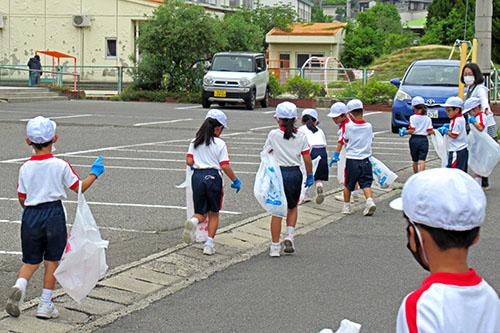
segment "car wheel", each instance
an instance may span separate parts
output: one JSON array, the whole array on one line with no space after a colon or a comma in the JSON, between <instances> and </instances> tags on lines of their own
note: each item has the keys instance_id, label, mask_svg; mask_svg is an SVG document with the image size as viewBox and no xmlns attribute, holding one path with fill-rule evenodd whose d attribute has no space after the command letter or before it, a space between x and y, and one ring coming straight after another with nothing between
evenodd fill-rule
<instances>
[{"instance_id":1,"label":"car wheel","mask_svg":"<svg viewBox=\"0 0 500 333\"><path fill-rule=\"evenodd\" d=\"M217 104L221 107L224 107L226 104L226 102L220 102Z\"/></svg>"},{"instance_id":2,"label":"car wheel","mask_svg":"<svg viewBox=\"0 0 500 333\"><path fill-rule=\"evenodd\" d=\"M269 104L269 90L270 89L266 88L265 96L263 100L261 101L261 105L263 108L267 108Z\"/></svg>"},{"instance_id":3,"label":"car wheel","mask_svg":"<svg viewBox=\"0 0 500 333\"><path fill-rule=\"evenodd\" d=\"M391 129L392 133L396 133L395 134L399 133L399 127L397 126L391 121Z\"/></svg>"},{"instance_id":4,"label":"car wheel","mask_svg":"<svg viewBox=\"0 0 500 333\"><path fill-rule=\"evenodd\" d=\"M246 108L249 110L254 110L256 105L256 101L255 90L253 90L248 100L246 100L245 105L246 103Z\"/></svg>"},{"instance_id":5,"label":"car wheel","mask_svg":"<svg viewBox=\"0 0 500 333\"><path fill-rule=\"evenodd\" d=\"M202 98L202 104L203 108L210 108L211 104L211 102L207 99L209 98Z\"/></svg>"}]
</instances>

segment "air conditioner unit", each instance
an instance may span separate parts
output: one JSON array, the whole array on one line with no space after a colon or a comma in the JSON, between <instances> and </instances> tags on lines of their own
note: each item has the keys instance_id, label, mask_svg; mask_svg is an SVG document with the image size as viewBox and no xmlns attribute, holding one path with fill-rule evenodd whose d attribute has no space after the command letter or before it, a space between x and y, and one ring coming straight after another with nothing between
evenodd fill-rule
<instances>
[{"instance_id":1,"label":"air conditioner unit","mask_svg":"<svg viewBox=\"0 0 500 333\"><path fill-rule=\"evenodd\" d=\"M73 26L78 27L87 27L91 26L91 20L90 15L86 14L81 14L79 15L73 15L72 19L73 25Z\"/></svg>"},{"instance_id":2,"label":"air conditioner unit","mask_svg":"<svg viewBox=\"0 0 500 333\"><path fill-rule=\"evenodd\" d=\"M4 28L4 26L3 13L0 12L0 29Z\"/></svg>"}]
</instances>

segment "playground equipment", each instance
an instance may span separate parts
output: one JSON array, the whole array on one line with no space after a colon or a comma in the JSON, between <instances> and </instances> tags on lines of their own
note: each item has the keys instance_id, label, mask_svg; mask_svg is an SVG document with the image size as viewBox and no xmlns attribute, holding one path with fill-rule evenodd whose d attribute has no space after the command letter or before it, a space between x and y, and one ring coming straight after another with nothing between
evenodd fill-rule
<instances>
[{"instance_id":1,"label":"playground equipment","mask_svg":"<svg viewBox=\"0 0 500 333\"><path fill-rule=\"evenodd\" d=\"M334 88L330 86L335 82L344 82L351 83L352 73L351 78L348 71L338 59L334 57L319 57L313 56L306 60L306 62L302 65L300 74L302 78L310 79L311 81L316 82L322 85L327 93Z\"/></svg>"},{"instance_id":2,"label":"playground equipment","mask_svg":"<svg viewBox=\"0 0 500 333\"><path fill-rule=\"evenodd\" d=\"M62 78L63 74L67 74L61 71L60 60L62 58L72 58L74 61L74 72L73 76L74 80L74 85L73 89L77 91L77 77L78 75L76 71L76 57L61 52L55 51L41 51L37 50L34 55L41 54L47 55L52 57L52 78L46 79L41 79L40 82L49 82L53 85L57 84L61 86L63 81ZM55 58L57 58L57 69L55 66Z\"/></svg>"}]
</instances>

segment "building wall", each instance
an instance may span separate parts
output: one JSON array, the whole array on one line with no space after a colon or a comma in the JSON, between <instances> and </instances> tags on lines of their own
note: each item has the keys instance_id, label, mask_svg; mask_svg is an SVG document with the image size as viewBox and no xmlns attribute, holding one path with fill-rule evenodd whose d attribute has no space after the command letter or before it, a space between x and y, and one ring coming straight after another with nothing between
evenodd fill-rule
<instances>
[{"instance_id":1,"label":"building wall","mask_svg":"<svg viewBox=\"0 0 500 333\"><path fill-rule=\"evenodd\" d=\"M311 20L311 6L307 3L303 2L299 0L285 0L287 1L281 0L255 0L255 3L259 3L263 5L270 6L272 6L280 4L290 4L296 11L299 18L306 22L310 22Z\"/></svg>"},{"instance_id":2,"label":"building wall","mask_svg":"<svg viewBox=\"0 0 500 333\"><path fill-rule=\"evenodd\" d=\"M338 44L289 44L273 43L269 44L269 48L270 52L277 51L281 53L286 53L290 54L290 68L297 68L297 54L321 54L326 57L330 56L338 58L340 57L339 48Z\"/></svg>"}]
</instances>

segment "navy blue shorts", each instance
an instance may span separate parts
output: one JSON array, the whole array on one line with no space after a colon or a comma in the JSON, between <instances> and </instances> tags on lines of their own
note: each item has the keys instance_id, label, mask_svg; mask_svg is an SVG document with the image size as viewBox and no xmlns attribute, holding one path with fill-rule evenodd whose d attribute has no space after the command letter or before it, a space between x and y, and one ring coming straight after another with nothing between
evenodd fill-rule
<instances>
[{"instance_id":1,"label":"navy blue shorts","mask_svg":"<svg viewBox=\"0 0 500 333\"><path fill-rule=\"evenodd\" d=\"M448 163L447 167L450 168L455 168L465 171L463 172L467 172L468 164L468 150L469 149L465 148L459 151L453 152L452 151L448 152Z\"/></svg>"},{"instance_id":2,"label":"navy blue shorts","mask_svg":"<svg viewBox=\"0 0 500 333\"><path fill-rule=\"evenodd\" d=\"M312 148L310 152L311 159L315 159L317 156L321 156L317 169L314 175L314 180L328 181L329 177L328 157L327 154L326 148Z\"/></svg>"},{"instance_id":3,"label":"navy blue shorts","mask_svg":"<svg viewBox=\"0 0 500 333\"><path fill-rule=\"evenodd\" d=\"M410 139L409 140L410 151L411 157L413 162L424 161L425 161L428 153L429 147L427 136L421 135L412 135Z\"/></svg>"},{"instance_id":4,"label":"navy blue shorts","mask_svg":"<svg viewBox=\"0 0 500 333\"><path fill-rule=\"evenodd\" d=\"M372 165L368 158L362 160L346 159L345 176L345 181L344 185L350 192L354 191L356 182L358 182L361 189L371 187L373 180L373 174Z\"/></svg>"},{"instance_id":5,"label":"navy blue shorts","mask_svg":"<svg viewBox=\"0 0 500 333\"><path fill-rule=\"evenodd\" d=\"M296 207L300 198L302 187L303 174L298 166L288 167L280 166L280 168L282 175L284 187L285 195L286 196L288 209L292 209Z\"/></svg>"},{"instance_id":6,"label":"navy blue shorts","mask_svg":"<svg viewBox=\"0 0 500 333\"><path fill-rule=\"evenodd\" d=\"M60 261L67 242L67 232L65 215L62 203L59 199L58 201L43 203L36 206L27 206L24 211L21 227L21 238L23 257L23 262L29 264L40 264L42 260L51 261Z\"/></svg>"},{"instance_id":7,"label":"navy blue shorts","mask_svg":"<svg viewBox=\"0 0 500 333\"><path fill-rule=\"evenodd\" d=\"M222 179L218 170L216 169L195 169L192 176L192 185L194 208L194 213L203 215L209 212L219 212L222 206L223 188Z\"/></svg>"}]
</instances>

